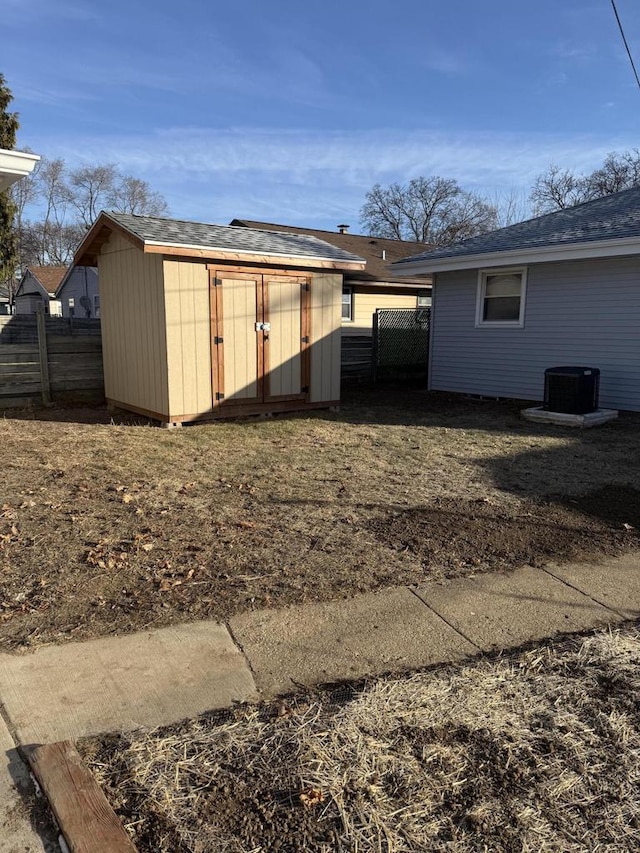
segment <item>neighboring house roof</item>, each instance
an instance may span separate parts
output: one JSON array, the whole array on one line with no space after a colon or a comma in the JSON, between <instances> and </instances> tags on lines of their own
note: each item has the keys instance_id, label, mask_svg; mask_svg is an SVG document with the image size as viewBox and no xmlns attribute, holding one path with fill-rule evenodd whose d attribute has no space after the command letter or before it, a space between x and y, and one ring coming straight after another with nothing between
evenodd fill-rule
<instances>
[{"instance_id":1,"label":"neighboring house roof","mask_svg":"<svg viewBox=\"0 0 640 853\"><path fill-rule=\"evenodd\" d=\"M55 298L56 291L64 278L68 268L65 266L28 266L21 280L16 293L16 297L22 295L21 290L28 277L31 276L45 293L51 298Z\"/></svg>"},{"instance_id":2,"label":"neighboring house roof","mask_svg":"<svg viewBox=\"0 0 640 853\"><path fill-rule=\"evenodd\" d=\"M440 270L470 268L493 262L510 263L603 257L640 252L640 186L548 214L469 239L458 244L422 253L397 265L398 273L410 275L418 270L433 272Z\"/></svg>"},{"instance_id":3,"label":"neighboring house roof","mask_svg":"<svg viewBox=\"0 0 640 853\"><path fill-rule=\"evenodd\" d=\"M363 258L311 236L276 233L272 231L241 229L235 227L117 213L107 213L103 211L76 252L76 264L95 266L96 253L108 237L103 231L117 230L122 233L143 251L171 255L255 261L271 259L288 259L304 264L310 261L315 265L341 269L362 269L365 263Z\"/></svg>"},{"instance_id":4,"label":"neighboring house roof","mask_svg":"<svg viewBox=\"0 0 640 853\"><path fill-rule=\"evenodd\" d=\"M260 229L291 234L302 234L316 237L341 249L358 254L366 260L365 272L355 274L350 277L359 281L391 283L400 279L397 270L392 267L392 263L422 251L426 248L425 243L386 238L299 227L244 219L233 219L229 225L255 229ZM420 278L415 285L423 287L431 283ZM406 278L401 280L403 287L411 284Z\"/></svg>"}]
</instances>

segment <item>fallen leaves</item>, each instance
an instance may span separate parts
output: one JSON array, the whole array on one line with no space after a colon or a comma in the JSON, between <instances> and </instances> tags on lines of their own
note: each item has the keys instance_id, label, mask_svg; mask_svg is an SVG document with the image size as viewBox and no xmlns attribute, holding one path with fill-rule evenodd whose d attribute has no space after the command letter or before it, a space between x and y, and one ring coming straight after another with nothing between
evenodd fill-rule
<instances>
[{"instance_id":1,"label":"fallen leaves","mask_svg":"<svg viewBox=\"0 0 640 853\"><path fill-rule=\"evenodd\" d=\"M313 787L309 787L302 790L299 795L299 800L305 808L311 808L324 802L325 796L324 792L321 789Z\"/></svg>"},{"instance_id":2,"label":"fallen leaves","mask_svg":"<svg viewBox=\"0 0 640 853\"><path fill-rule=\"evenodd\" d=\"M129 557L128 553L121 545L117 546L113 546L105 539L103 539L93 545L85 554L85 562L92 567L111 570L122 567L127 564Z\"/></svg>"}]
</instances>

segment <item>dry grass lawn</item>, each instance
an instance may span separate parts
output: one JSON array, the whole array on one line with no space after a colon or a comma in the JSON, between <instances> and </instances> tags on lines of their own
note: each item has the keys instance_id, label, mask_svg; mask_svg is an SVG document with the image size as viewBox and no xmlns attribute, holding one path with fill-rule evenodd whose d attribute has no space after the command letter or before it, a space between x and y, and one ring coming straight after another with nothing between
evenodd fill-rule
<instances>
[{"instance_id":1,"label":"dry grass lawn","mask_svg":"<svg viewBox=\"0 0 640 853\"><path fill-rule=\"evenodd\" d=\"M0 422L4 490L0 499L0 652L201 618L225 619L244 609L344 597L389 585L413 584L455 575L615 553L636 545L640 519L640 416L630 415L600 429L576 432L521 422L518 404L474 401L423 392L393 393L383 388L348 395L341 411L162 430L132 417L111 422L105 409L54 409L41 412L6 413Z\"/></svg>"},{"instance_id":2,"label":"dry grass lawn","mask_svg":"<svg viewBox=\"0 0 640 853\"><path fill-rule=\"evenodd\" d=\"M175 727L87 741L79 746L142 853L415 853L419 851L563 853L631 853L640 849L640 632L636 626L536 647L528 651L401 678L388 678L362 687L295 697L266 707L237 709L224 718L204 717Z\"/></svg>"}]
</instances>

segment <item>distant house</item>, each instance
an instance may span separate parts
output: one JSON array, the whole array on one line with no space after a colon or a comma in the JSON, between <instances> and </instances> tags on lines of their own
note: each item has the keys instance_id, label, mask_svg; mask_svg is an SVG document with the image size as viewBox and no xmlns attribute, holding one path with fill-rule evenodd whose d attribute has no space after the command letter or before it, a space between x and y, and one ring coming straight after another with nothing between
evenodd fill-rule
<instances>
[{"instance_id":1,"label":"distant house","mask_svg":"<svg viewBox=\"0 0 640 853\"><path fill-rule=\"evenodd\" d=\"M429 389L531 400L543 399L545 369L562 365L600 368L600 405L606 407L640 412L640 186L504 228L449 247L422 253L395 266L398 275L434 275L434 297L429 368Z\"/></svg>"},{"instance_id":2,"label":"distant house","mask_svg":"<svg viewBox=\"0 0 640 853\"><path fill-rule=\"evenodd\" d=\"M366 259L366 268L362 271L345 272L342 299L342 336L371 336L375 310L381 308L425 308L431 305L431 276L402 277L392 266L393 262L425 250L424 243L350 234L347 225L340 225L337 232L242 219L233 219L229 225L256 229L312 236Z\"/></svg>"},{"instance_id":3,"label":"distant house","mask_svg":"<svg viewBox=\"0 0 640 853\"><path fill-rule=\"evenodd\" d=\"M57 266L29 266L22 277L15 296L15 314L35 314L39 304L43 303L45 315L84 318L100 318L100 308L97 269L90 267L85 268Z\"/></svg>"},{"instance_id":4,"label":"distant house","mask_svg":"<svg viewBox=\"0 0 640 853\"><path fill-rule=\"evenodd\" d=\"M54 316L61 316L61 304L56 298L56 292L67 272L67 266L28 266L21 279L15 295L14 303L16 314L36 314L38 305L43 304L44 313Z\"/></svg>"},{"instance_id":5,"label":"distant house","mask_svg":"<svg viewBox=\"0 0 640 853\"><path fill-rule=\"evenodd\" d=\"M100 319L100 299L97 267L80 267L71 266L66 272L56 291L56 298L60 303L63 317L74 317L84 319Z\"/></svg>"}]
</instances>

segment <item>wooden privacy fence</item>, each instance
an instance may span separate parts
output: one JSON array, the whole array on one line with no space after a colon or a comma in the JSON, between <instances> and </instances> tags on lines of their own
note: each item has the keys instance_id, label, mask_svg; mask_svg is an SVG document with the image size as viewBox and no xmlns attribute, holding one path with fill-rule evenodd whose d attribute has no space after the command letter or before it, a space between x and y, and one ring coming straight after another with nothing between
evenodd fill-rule
<instances>
[{"instance_id":1,"label":"wooden privacy fence","mask_svg":"<svg viewBox=\"0 0 640 853\"><path fill-rule=\"evenodd\" d=\"M0 332L0 407L17 406L38 402L48 404L57 399L100 397L104 395L101 336L93 334L52 334L49 330L43 313L31 318L36 342L26 342L4 343L9 336L4 336L6 325Z\"/></svg>"}]
</instances>

